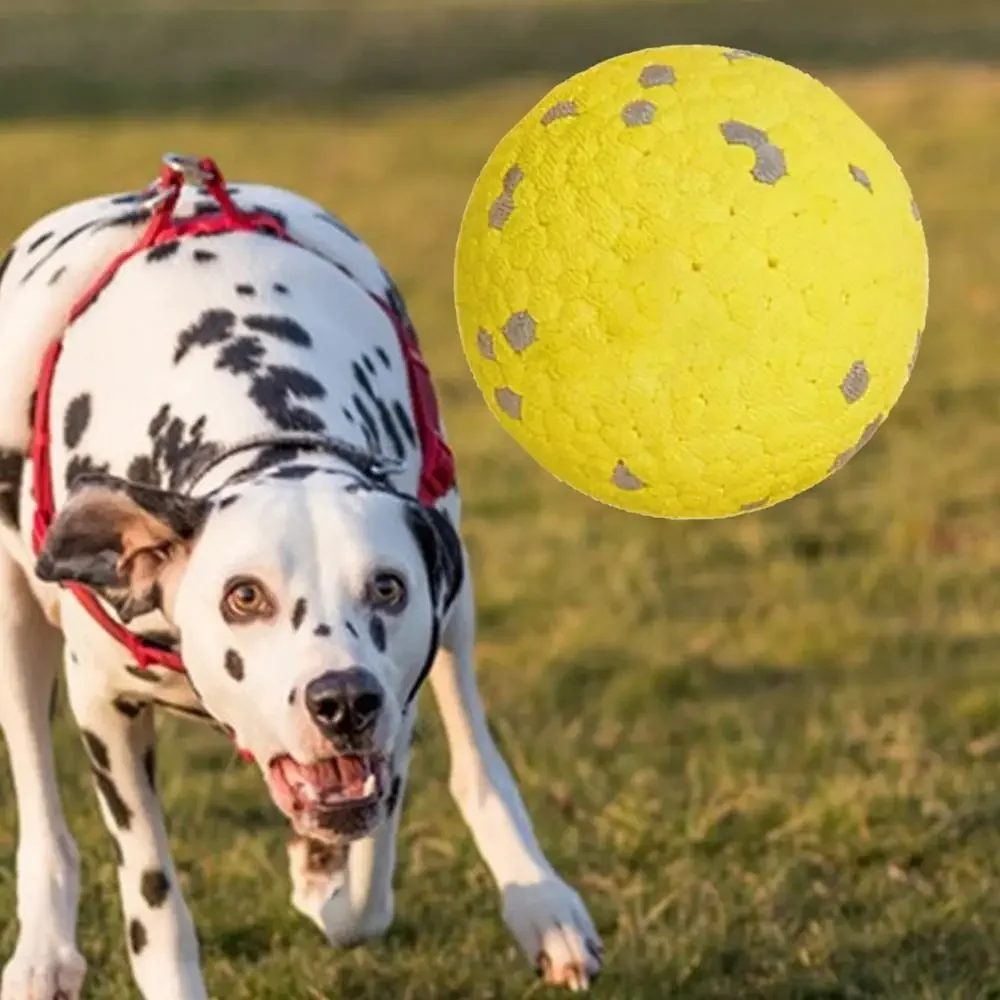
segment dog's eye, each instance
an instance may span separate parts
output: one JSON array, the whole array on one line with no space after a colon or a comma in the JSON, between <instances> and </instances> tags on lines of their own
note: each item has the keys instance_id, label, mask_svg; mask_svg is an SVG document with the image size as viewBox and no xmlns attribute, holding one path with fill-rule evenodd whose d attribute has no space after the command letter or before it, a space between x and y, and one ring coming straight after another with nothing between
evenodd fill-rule
<instances>
[{"instance_id":1,"label":"dog's eye","mask_svg":"<svg viewBox=\"0 0 1000 1000\"><path fill-rule=\"evenodd\" d=\"M392 613L398 613L405 607L407 599L407 592L405 583L396 573L384 571L373 575L368 585L366 597L369 604L381 611Z\"/></svg>"},{"instance_id":2,"label":"dog's eye","mask_svg":"<svg viewBox=\"0 0 1000 1000\"><path fill-rule=\"evenodd\" d=\"M230 583L225 592L222 604L222 615L228 621L234 623L272 617L274 613L274 604L264 586L255 580L247 579L239 579Z\"/></svg>"}]
</instances>

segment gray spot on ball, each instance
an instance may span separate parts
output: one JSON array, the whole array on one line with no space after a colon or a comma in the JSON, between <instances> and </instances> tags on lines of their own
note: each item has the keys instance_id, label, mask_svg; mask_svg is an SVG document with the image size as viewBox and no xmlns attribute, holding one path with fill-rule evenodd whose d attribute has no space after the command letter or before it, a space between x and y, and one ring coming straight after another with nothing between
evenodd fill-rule
<instances>
[{"instance_id":1,"label":"gray spot on ball","mask_svg":"<svg viewBox=\"0 0 1000 1000\"><path fill-rule=\"evenodd\" d=\"M576 116L579 112L576 102L571 100L564 100L556 103L547 110L540 119L540 122L544 127L559 119Z\"/></svg>"},{"instance_id":2,"label":"gray spot on ball","mask_svg":"<svg viewBox=\"0 0 1000 1000\"><path fill-rule=\"evenodd\" d=\"M652 102L645 100L632 101L624 107L621 114L622 120L626 126L633 127L651 124L655 115L656 107Z\"/></svg>"},{"instance_id":3,"label":"gray spot on ball","mask_svg":"<svg viewBox=\"0 0 1000 1000\"><path fill-rule=\"evenodd\" d=\"M865 170L858 166L851 164L849 168L850 173L854 180L861 185L866 188L869 192L873 193L873 186L871 181Z\"/></svg>"},{"instance_id":4,"label":"gray spot on ball","mask_svg":"<svg viewBox=\"0 0 1000 1000\"><path fill-rule=\"evenodd\" d=\"M762 499L741 505L740 510L742 512L752 512L760 509L766 506L771 501L769 496Z\"/></svg>"},{"instance_id":5,"label":"gray spot on ball","mask_svg":"<svg viewBox=\"0 0 1000 1000\"><path fill-rule=\"evenodd\" d=\"M911 199L911 211L914 219L919 222L922 218L920 211L915 199Z\"/></svg>"},{"instance_id":6,"label":"gray spot on ball","mask_svg":"<svg viewBox=\"0 0 1000 1000\"><path fill-rule=\"evenodd\" d=\"M831 473L838 471L844 467L872 438L883 421L885 415L879 414L866 426L857 442L851 447L836 457L830 468Z\"/></svg>"},{"instance_id":7,"label":"gray spot on ball","mask_svg":"<svg viewBox=\"0 0 1000 1000\"><path fill-rule=\"evenodd\" d=\"M476 342L478 350L482 357L488 360L496 360L493 339L490 333L483 328L479 328L476 335Z\"/></svg>"},{"instance_id":8,"label":"gray spot on ball","mask_svg":"<svg viewBox=\"0 0 1000 1000\"><path fill-rule=\"evenodd\" d=\"M503 387L495 390L495 399L500 409L512 419L517 420L521 420L522 416L522 396L507 387Z\"/></svg>"},{"instance_id":9,"label":"gray spot on ball","mask_svg":"<svg viewBox=\"0 0 1000 1000\"><path fill-rule=\"evenodd\" d=\"M841 391L848 404L855 403L863 397L870 384L870 376L864 361L855 361L840 384Z\"/></svg>"},{"instance_id":10,"label":"gray spot on ball","mask_svg":"<svg viewBox=\"0 0 1000 1000\"><path fill-rule=\"evenodd\" d=\"M515 163L507 171L503 180L503 191L493 203L489 211L488 221L490 228L502 229L515 207L513 194L516 188L524 178L523 170Z\"/></svg>"},{"instance_id":11,"label":"gray spot on ball","mask_svg":"<svg viewBox=\"0 0 1000 1000\"><path fill-rule=\"evenodd\" d=\"M731 49L724 52L723 55L730 63L747 58L754 58L756 54L746 50L738 49Z\"/></svg>"},{"instance_id":12,"label":"gray spot on ball","mask_svg":"<svg viewBox=\"0 0 1000 1000\"><path fill-rule=\"evenodd\" d=\"M510 345L513 350L519 353L523 351L536 340L536 323L532 316L526 311L520 311L510 315L503 328L504 337Z\"/></svg>"},{"instance_id":13,"label":"gray spot on ball","mask_svg":"<svg viewBox=\"0 0 1000 1000\"><path fill-rule=\"evenodd\" d=\"M752 176L761 183L774 184L788 174L784 153L780 148L771 143L766 132L747 123L731 120L720 125L721 133L729 145L744 145L755 151L755 163L751 171Z\"/></svg>"},{"instance_id":14,"label":"gray spot on ball","mask_svg":"<svg viewBox=\"0 0 1000 1000\"><path fill-rule=\"evenodd\" d=\"M756 127L743 122L731 120L721 124L721 132L729 145L745 145L756 150L768 144L768 137L766 132Z\"/></svg>"},{"instance_id":15,"label":"gray spot on ball","mask_svg":"<svg viewBox=\"0 0 1000 1000\"><path fill-rule=\"evenodd\" d=\"M672 66L653 64L644 68L639 75L638 82L643 88L648 88L665 85L672 85L676 83L676 75Z\"/></svg>"},{"instance_id":16,"label":"gray spot on ball","mask_svg":"<svg viewBox=\"0 0 1000 1000\"><path fill-rule=\"evenodd\" d=\"M619 460L615 467L611 476L611 480L612 484L623 490L636 490L644 488L646 484L633 473L628 468L623 461Z\"/></svg>"}]
</instances>

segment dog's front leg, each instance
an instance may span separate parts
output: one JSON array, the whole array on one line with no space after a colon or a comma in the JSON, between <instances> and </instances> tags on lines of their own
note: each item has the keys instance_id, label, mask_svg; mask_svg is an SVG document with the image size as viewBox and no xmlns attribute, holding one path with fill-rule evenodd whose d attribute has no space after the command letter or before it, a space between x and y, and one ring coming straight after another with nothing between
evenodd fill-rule
<instances>
[{"instance_id":1,"label":"dog's front leg","mask_svg":"<svg viewBox=\"0 0 1000 1000\"><path fill-rule=\"evenodd\" d=\"M0 992L1 1000L79 1000L86 966L75 945L79 881L79 853L65 822L57 789L51 740L50 709L59 664L60 644L58 633L46 622L22 571L0 546L0 726L6 739L18 814L18 842L16 862L18 937L14 952L3 971Z\"/></svg>"},{"instance_id":2,"label":"dog's front leg","mask_svg":"<svg viewBox=\"0 0 1000 1000\"><path fill-rule=\"evenodd\" d=\"M407 777L416 706L412 705L404 720L394 755L386 819L374 834L339 848L293 836L288 847L293 905L321 929L330 943L345 949L382 935L391 924L394 913L393 881L396 862L396 841Z\"/></svg>"},{"instance_id":3,"label":"dog's front leg","mask_svg":"<svg viewBox=\"0 0 1000 1000\"><path fill-rule=\"evenodd\" d=\"M441 647L429 677L443 720L451 758L450 789L485 862L502 892L505 921L523 950L545 981L579 990L586 989L601 969L603 948L587 910L575 891L558 876L539 847L516 783L490 735L474 674L475 616L473 591L468 575L443 632Z\"/></svg>"},{"instance_id":4,"label":"dog's front leg","mask_svg":"<svg viewBox=\"0 0 1000 1000\"><path fill-rule=\"evenodd\" d=\"M119 863L119 885L123 904L128 950L134 977L145 1000L208 1000L200 969L198 942L191 917L179 890L155 785L154 733L152 707L109 696L103 666L69 652L67 666L69 700L89 756L103 816L113 838Z\"/></svg>"}]
</instances>

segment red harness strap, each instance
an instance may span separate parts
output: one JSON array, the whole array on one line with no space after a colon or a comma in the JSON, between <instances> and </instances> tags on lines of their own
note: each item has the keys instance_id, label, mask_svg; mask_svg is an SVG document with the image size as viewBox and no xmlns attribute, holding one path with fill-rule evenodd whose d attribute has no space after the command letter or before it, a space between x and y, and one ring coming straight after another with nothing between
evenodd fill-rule
<instances>
[{"instance_id":1,"label":"red harness strap","mask_svg":"<svg viewBox=\"0 0 1000 1000\"><path fill-rule=\"evenodd\" d=\"M280 220L266 211L244 212L233 203L217 165L209 157L193 163L167 157L157 183L149 193L156 201L146 229L135 245L118 255L71 308L66 330L97 298L123 265L138 253L169 242L192 237L242 231L262 231L295 244ZM442 436L436 399L428 370L421 357L415 332L407 317L381 297L368 292L393 323L405 361L416 426L422 450L422 462L418 498L426 506L434 503L455 485L453 456ZM53 379L62 348L62 337L51 342L44 355L37 384L30 455L32 461L35 514L32 529L34 554L39 555L55 513L50 456L50 404ZM181 673L186 669L179 654L149 644L111 616L90 589L69 581L65 585L94 620L129 651L140 669L156 664ZM193 172L220 207L216 212L180 219L172 215L188 174Z\"/></svg>"}]
</instances>

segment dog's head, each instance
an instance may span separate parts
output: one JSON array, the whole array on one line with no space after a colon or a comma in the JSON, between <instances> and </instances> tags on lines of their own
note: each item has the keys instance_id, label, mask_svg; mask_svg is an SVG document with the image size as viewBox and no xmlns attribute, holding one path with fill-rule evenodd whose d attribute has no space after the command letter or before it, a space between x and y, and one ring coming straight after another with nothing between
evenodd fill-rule
<instances>
[{"instance_id":1,"label":"dog's head","mask_svg":"<svg viewBox=\"0 0 1000 1000\"><path fill-rule=\"evenodd\" d=\"M369 834L385 817L391 793L393 756L403 716L436 651L441 621L461 585L463 556L459 539L447 517L369 478L298 462L266 472L205 498L193 498L103 476L80 477L49 531L35 571L42 580L84 583L112 604L125 622L160 612L180 633L180 649L192 683L209 711L261 765L273 799L301 834L335 843Z\"/></svg>"}]
</instances>

